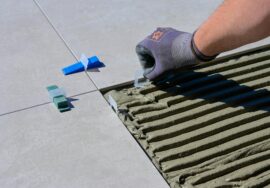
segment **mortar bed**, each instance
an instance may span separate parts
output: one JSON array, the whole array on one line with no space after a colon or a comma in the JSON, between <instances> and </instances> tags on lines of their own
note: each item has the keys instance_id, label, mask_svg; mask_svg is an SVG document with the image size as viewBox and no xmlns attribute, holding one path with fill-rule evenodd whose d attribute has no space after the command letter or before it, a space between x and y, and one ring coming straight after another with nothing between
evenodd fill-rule
<instances>
[{"instance_id":1,"label":"mortar bed","mask_svg":"<svg viewBox=\"0 0 270 188\"><path fill-rule=\"evenodd\" d=\"M151 82L142 88L134 88L130 83L105 89L102 91L106 99L110 96L116 101L118 110L117 114L123 123L138 142L171 187L175 188L184 187L204 187L208 188L217 187L270 187L270 83L270 45L269 45L221 58L211 62L202 64L191 69L171 73L170 78L165 78L155 83Z\"/></svg>"}]
</instances>

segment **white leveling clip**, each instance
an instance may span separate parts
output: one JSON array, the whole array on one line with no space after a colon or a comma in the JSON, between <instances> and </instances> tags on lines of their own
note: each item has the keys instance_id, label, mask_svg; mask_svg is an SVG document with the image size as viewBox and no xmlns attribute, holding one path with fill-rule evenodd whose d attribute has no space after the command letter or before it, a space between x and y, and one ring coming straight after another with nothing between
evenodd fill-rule
<instances>
[{"instance_id":1,"label":"white leveling clip","mask_svg":"<svg viewBox=\"0 0 270 188\"><path fill-rule=\"evenodd\" d=\"M117 112L118 112L118 107L116 102L110 94L109 97L108 101L111 107Z\"/></svg>"},{"instance_id":2,"label":"white leveling clip","mask_svg":"<svg viewBox=\"0 0 270 188\"><path fill-rule=\"evenodd\" d=\"M148 82L146 78L145 79L143 73L145 72L142 70L137 70L136 72L135 70L134 83L134 87L139 88L141 88L145 86Z\"/></svg>"},{"instance_id":3,"label":"white leveling clip","mask_svg":"<svg viewBox=\"0 0 270 188\"><path fill-rule=\"evenodd\" d=\"M79 60L83 65L85 70L87 70L88 64L88 59L86 55L85 54L81 54L80 60Z\"/></svg>"}]
</instances>

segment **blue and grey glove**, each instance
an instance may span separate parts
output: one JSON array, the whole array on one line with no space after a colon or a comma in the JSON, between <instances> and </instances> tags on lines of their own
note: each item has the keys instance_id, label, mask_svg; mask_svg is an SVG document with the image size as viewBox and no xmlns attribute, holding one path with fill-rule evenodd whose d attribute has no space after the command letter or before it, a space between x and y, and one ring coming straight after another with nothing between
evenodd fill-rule
<instances>
[{"instance_id":1,"label":"blue and grey glove","mask_svg":"<svg viewBox=\"0 0 270 188\"><path fill-rule=\"evenodd\" d=\"M209 57L204 55L198 50L193 41L193 34L189 33L178 31L172 28L157 28L152 34L147 37L136 46L136 52L139 58L142 67L144 71L144 75L147 79L153 80L158 77L162 74L168 71L184 67L191 66L203 61L208 61L213 59L217 56Z\"/></svg>"}]
</instances>

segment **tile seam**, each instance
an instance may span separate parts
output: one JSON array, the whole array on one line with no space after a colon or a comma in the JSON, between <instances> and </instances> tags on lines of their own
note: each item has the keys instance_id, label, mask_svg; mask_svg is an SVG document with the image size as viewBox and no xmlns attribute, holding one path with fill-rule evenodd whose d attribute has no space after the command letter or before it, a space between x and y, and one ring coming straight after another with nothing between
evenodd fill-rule
<instances>
[{"instance_id":1,"label":"tile seam","mask_svg":"<svg viewBox=\"0 0 270 188\"><path fill-rule=\"evenodd\" d=\"M19 112L24 111L35 108L46 105L52 103L50 102L43 102L45 103L36 104L38 105L33 105L28 107L22 108L15 110L7 112L0 114L0 117L3 116ZM100 92L100 91L96 89L97 90L94 90L86 92L80 93L75 95L67 96L67 98L70 98L84 95L95 92Z\"/></svg>"},{"instance_id":2,"label":"tile seam","mask_svg":"<svg viewBox=\"0 0 270 188\"><path fill-rule=\"evenodd\" d=\"M76 61L80 61L79 60L76 56L74 52L70 46L58 30L54 25L49 17L42 8L40 4L35 0L33 0L34 3L40 11L41 13L45 18L49 24L53 29L57 35L59 37L66 47L71 54L76 60ZM98 90L98 88L94 81L91 78L87 73L88 72L84 72L84 73L97 90Z\"/></svg>"},{"instance_id":3,"label":"tile seam","mask_svg":"<svg viewBox=\"0 0 270 188\"><path fill-rule=\"evenodd\" d=\"M73 57L78 61L78 59L73 51L69 46L66 41L65 41L63 37L53 24L49 18L41 7L36 0L33 0L34 3L40 11L43 16L44 16L47 21L51 26L57 35L61 40L64 44ZM28 107L22 108L7 112L0 114L0 117L3 116L27 110L41 106L43 106L52 102L45 102L43 103L42 103L34 105ZM69 96L67 97L73 97L80 96L82 95L91 93L97 91L101 92L100 91L97 86L93 81L89 75L85 72L86 77L88 77L88 78L93 85L94 85L95 89L91 91L87 92L80 93L75 95Z\"/></svg>"}]
</instances>

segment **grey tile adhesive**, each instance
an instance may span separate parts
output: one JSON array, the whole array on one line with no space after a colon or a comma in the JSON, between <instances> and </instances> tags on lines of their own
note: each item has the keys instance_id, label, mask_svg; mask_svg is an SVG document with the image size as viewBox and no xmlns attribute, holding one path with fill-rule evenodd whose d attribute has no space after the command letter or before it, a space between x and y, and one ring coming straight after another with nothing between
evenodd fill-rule
<instances>
[{"instance_id":1,"label":"grey tile adhesive","mask_svg":"<svg viewBox=\"0 0 270 188\"><path fill-rule=\"evenodd\" d=\"M130 85L118 87L105 92L105 98L110 99L119 117L144 150L171 187L198 187L202 188L221 187L270 187L270 83L270 45L219 59L215 61L198 66L193 69L171 74L172 76L157 83L150 83L142 88L136 88Z\"/></svg>"}]
</instances>

